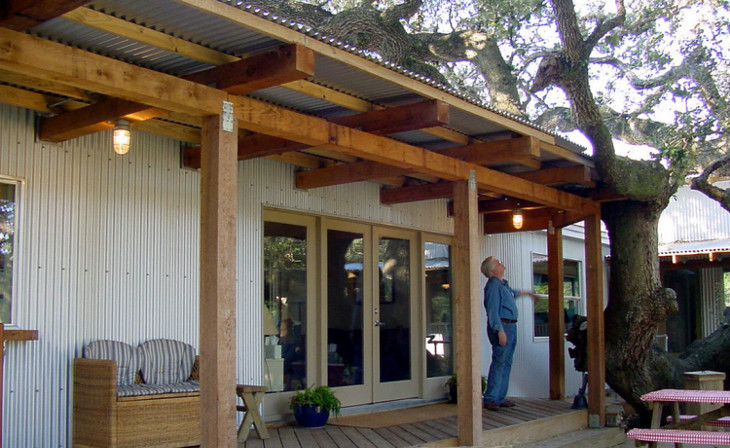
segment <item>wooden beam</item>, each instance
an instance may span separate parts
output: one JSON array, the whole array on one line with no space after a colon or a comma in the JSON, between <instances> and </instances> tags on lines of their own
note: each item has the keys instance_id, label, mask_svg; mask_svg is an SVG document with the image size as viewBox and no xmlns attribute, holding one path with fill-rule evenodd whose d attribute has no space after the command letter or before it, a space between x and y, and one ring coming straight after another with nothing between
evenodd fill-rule
<instances>
[{"instance_id":1,"label":"wooden beam","mask_svg":"<svg viewBox=\"0 0 730 448\"><path fill-rule=\"evenodd\" d=\"M454 226L454 295L456 338L456 370L459 380L457 407L458 444L468 446L481 446L482 424L481 377L481 320L482 310L479 289L479 270L478 247L479 247L476 180L473 173L468 180L453 183L454 207L455 211Z\"/></svg>"},{"instance_id":2,"label":"wooden beam","mask_svg":"<svg viewBox=\"0 0 730 448\"><path fill-rule=\"evenodd\" d=\"M511 161L518 159L525 158L539 157L540 153L540 144L539 140L533 137L526 136L514 138L473 144L459 147L440 150L439 153L473 163L481 165Z\"/></svg>"},{"instance_id":3,"label":"wooden beam","mask_svg":"<svg viewBox=\"0 0 730 448\"><path fill-rule=\"evenodd\" d=\"M17 31L26 31L38 25L61 15L69 11L79 7L88 2L87 0L4 0L2 3L2 15L0 18L0 27L11 29Z\"/></svg>"},{"instance_id":4,"label":"wooden beam","mask_svg":"<svg viewBox=\"0 0 730 448\"><path fill-rule=\"evenodd\" d=\"M309 189L370 180L379 178L383 178L395 175L400 175L403 170L399 167L395 167L375 162L365 162L359 163L333 166L314 170L296 172L296 187L302 189Z\"/></svg>"},{"instance_id":5,"label":"wooden beam","mask_svg":"<svg viewBox=\"0 0 730 448\"><path fill-rule=\"evenodd\" d=\"M26 34L0 28L0 70L86 90L94 91L108 96L121 98L172 111L194 115L205 116L219 113L220 103L229 97L226 92L102 56Z\"/></svg>"},{"instance_id":6,"label":"wooden beam","mask_svg":"<svg viewBox=\"0 0 730 448\"><path fill-rule=\"evenodd\" d=\"M314 75L314 52L299 45L290 45L276 50L254 56L186 76L185 79L199 83L213 86L233 94L242 95L258 90L279 85Z\"/></svg>"},{"instance_id":7,"label":"wooden beam","mask_svg":"<svg viewBox=\"0 0 730 448\"><path fill-rule=\"evenodd\" d=\"M244 135L238 137L238 145L237 160L241 161L256 158L282 154L307 148L310 147L293 141L261 134L250 134ZM201 148L198 146L186 148L183 153L183 166L190 168L196 169L200 168L200 154Z\"/></svg>"},{"instance_id":8,"label":"wooden beam","mask_svg":"<svg viewBox=\"0 0 730 448\"><path fill-rule=\"evenodd\" d=\"M555 137L534 127L525 124L456 97L438 88L429 85L383 66L378 63L341 49L336 48L324 42L314 39L307 35L236 8L231 8L228 4L206 0L175 0L176 2L223 19L230 22L275 38L284 42L303 45L318 53L337 60L354 69L369 73L383 80L394 84L430 99L441 100L468 113L488 120L519 134L535 136L547 144L555 144Z\"/></svg>"},{"instance_id":9,"label":"wooden beam","mask_svg":"<svg viewBox=\"0 0 730 448\"><path fill-rule=\"evenodd\" d=\"M588 401L589 427L601 427L605 425L606 398L604 387L606 377L605 364L604 299L603 276L603 261L601 239L601 223L600 212L585 217L585 253L586 275L587 330L587 359L588 377L591 385L588 389Z\"/></svg>"},{"instance_id":10,"label":"wooden beam","mask_svg":"<svg viewBox=\"0 0 730 448\"><path fill-rule=\"evenodd\" d=\"M565 400L565 350L564 336L565 332L564 303L564 292L563 288L564 272L562 229L549 226L547 234L548 275L549 357L549 397L553 400Z\"/></svg>"},{"instance_id":11,"label":"wooden beam","mask_svg":"<svg viewBox=\"0 0 730 448\"><path fill-rule=\"evenodd\" d=\"M524 222L521 229L515 229L512 224L512 210L500 212L495 212L484 215L484 234L490 234L531 231L548 229L550 227L561 228L566 226L583 220L585 215L581 213L561 210L553 208L544 207L535 209L523 209Z\"/></svg>"},{"instance_id":12,"label":"wooden beam","mask_svg":"<svg viewBox=\"0 0 730 448\"><path fill-rule=\"evenodd\" d=\"M240 60L241 58L202 46L141 25L136 24L89 8L78 8L63 15L64 18L89 27L107 32L190 58L194 60L214 65L221 65Z\"/></svg>"},{"instance_id":13,"label":"wooden beam","mask_svg":"<svg viewBox=\"0 0 730 448\"><path fill-rule=\"evenodd\" d=\"M166 110L150 107L136 102L112 98L101 102L45 119L41 122L39 139L54 142L59 142L109 129L114 127L114 120L123 119L134 122L147 120L168 114Z\"/></svg>"},{"instance_id":14,"label":"wooden beam","mask_svg":"<svg viewBox=\"0 0 730 448\"><path fill-rule=\"evenodd\" d=\"M516 209L530 210L545 207L542 205L534 202L521 200L507 197L502 199L483 201L479 201L479 210L480 214L498 213L511 212Z\"/></svg>"},{"instance_id":15,"label":"wooden beam","mask_svg":"<svg viewBox=\"0 0 730 448\"><path fill-rule=\"evenodd\" d=\"M205 118L202 134L201 193L200 263L200 338L201 408L207 410L201 414L201 446L234 448L236 444L236 395L231 392L235 390L236 332L235 312L236 284L236 252L237 176L236 150L237 146L237 126L227 129L222 114Z\"/></svg>"},{"instance_id":16,"label":"wooden beam","mask_svg":"<svg viewBox=\"0 0 730 448\"><path fill-rule=\"evenodd\" d=\"M333 119L331 121L340 125L359 128L367 132L377 135L385 135L449 124L449 109L447 104L439 101L426 101L418 103L367 112Z\"/></svg>"},{"instance_id":17,"label":"wooden beam","mask_svg":"<svg viewBox=\"0 0 730 448\"><path fill-rule=\"evenodd\" d=\"M338 125L316 117L308 116L248 97L234 97L237 104L236 111L242 127L254 131L289 139L389 165L400 166L405 169L440 177L445 180L463 180L471 170L475 170L478 188L524 199L563 209L583 211L596 209L597 205L586 199L575 195L537 184L494 170L465 162L440 154L390 139L373 135L359 130Z\"/></svg>"},{"instance_id":18,"label":"wooden beam","mask_svg":"<svg viewBox=\"0 0 730 448\"><path fill-rule=\"evenodd\" d=\"M584 165L576 165L574 166L545 168L540 170L513 174L518 177L545 185L579 184L594 188L596 183L591 179L590 168Z\"/></svg>"},{"instance_id":19,"label":"wooden beam","mask_svg":"<svg viewBox=\"0 0 730 448\"><path fill-rule=\"evenodd\" d=\"M382 189L380 193L380 199L382 204L390 205L417 201L448 198L453 198L453 189L454 187L452 182L439 182L421 185L407 186L399 188Z\"/></svg>"},{"instance_id":20,"label":"wooden beam","mask_svg":"<svg viewBox=\"0 0 730 448\"><path fill-rule=\"evenodd\" d=\"M232 98L241 126L250 130L332 150L339 153L396 166L448 180L462 180L468 178L470 170L475 170L478 188L530 200L563 209L576 210L586 213L597 208L593 201L537 184L497 171L471 164L400 142L328 122L323 119L306 115L248 97L237 96ZM225 92L171 76L86 52L32 36L0 28L0 69L66 84L176 112L203 116L219 113L220 102L228 98ZM237 10L226 6L226 10Z\"/></svg>"}]
</instances>

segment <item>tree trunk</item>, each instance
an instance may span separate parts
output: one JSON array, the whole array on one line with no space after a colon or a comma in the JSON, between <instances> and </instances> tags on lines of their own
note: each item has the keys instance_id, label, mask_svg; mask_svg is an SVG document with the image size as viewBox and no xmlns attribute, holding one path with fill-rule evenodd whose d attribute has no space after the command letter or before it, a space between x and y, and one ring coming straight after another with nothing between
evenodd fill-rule
<instances>
[{"instance_id":1,"label":"tree trunk","mask_svg":"<svg viewBox=\"0 0 730 448\"><path fill-rule=\"evenodd\" d=\"M630 201L604 203L602 212L610 237L611 254L609 298L605 314L606 342L606 382L644 417L648 416L649 409L640 399L641 395L652 390L669 387L682 387L682 362L652 348L659 324L670 314L678 309L674 290L662 288L657 257L657 227L662 208L650 203Z\"/></svg>"}]
</instances>

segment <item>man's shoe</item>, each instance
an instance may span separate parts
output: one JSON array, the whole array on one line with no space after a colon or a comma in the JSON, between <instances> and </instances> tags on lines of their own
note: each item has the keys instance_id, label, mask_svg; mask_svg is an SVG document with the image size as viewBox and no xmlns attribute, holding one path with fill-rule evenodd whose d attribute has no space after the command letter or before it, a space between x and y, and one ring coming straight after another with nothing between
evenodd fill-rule
<instances>
[{"instance_id":1,"label":"man's shoe","mask_svg":"<svg viewBox=\"0 0 730 448\"><path fill-rule=\"evenodd\" d=\"M499 404L499 407L509 408L517 406L515 405L517 404L512 401L507 399L506 399L502 402L504 403Z\"/></svg>"},{"instance_id":2,"label":"man's shoe","mask_svg":"<svg viewBox=\"0 0 730 448\"><path fill-rule=\"evenodd\" d=\"M484 404L484 408L490 411L499 411L500 404L499 406L495 401L491 401L489 402Z\"/></svg>"}]
</instances>

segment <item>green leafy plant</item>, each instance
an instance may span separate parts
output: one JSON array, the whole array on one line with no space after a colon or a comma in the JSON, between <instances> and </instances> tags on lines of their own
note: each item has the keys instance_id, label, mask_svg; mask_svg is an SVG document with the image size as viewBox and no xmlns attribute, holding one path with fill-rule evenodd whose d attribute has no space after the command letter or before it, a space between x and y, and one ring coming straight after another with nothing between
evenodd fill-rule
<instances>
[{"instance_id":1,"label":"green leafy plant","mask_svg":"<svg viewBox=\"0 0 730 448\"><path fill-rule=\"evenodd\" d=\"M457 376L455 372L447 381L446 386L447 384L447 387L457 386ZM486 375L481 377L481 382L482 394L484 394L486 390L487 383L487 379Z\"/></svg>"},{"instance_id":2,"label":"green leafy plant","mask_svg":"<svg viewBox=\"0 0 730 448\"><path fill-rule=\"evenodd\" d=\"M295 395L291 398L289 407L293 410L297 407L308 405L319 407L326 410L335 416L340 414L341 403L332 390L327 386L321 386L315 387L314 385L301 390L295 391Z\"/></svg>"}]
</instances>

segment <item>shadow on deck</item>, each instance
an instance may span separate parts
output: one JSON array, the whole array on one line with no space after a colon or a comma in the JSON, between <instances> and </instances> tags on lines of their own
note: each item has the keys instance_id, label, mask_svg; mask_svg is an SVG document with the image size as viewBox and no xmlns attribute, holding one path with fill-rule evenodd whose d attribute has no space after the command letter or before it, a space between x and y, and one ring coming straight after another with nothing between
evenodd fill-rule
<instances>
[{"instance_id":1,"label":"shadow on deck","mask_svg":"<svg viewBox=\"0 0 730 448\"><path fill-rule=\"evenodd\" d=\"M436 418L428 418L428 412L420 412L421 417L416 421L405 423L395 420L393 425L386 425L363 414L361 422L356 416L347 416L347 422L328 424L323 428L309 429L291 425L269 428L270 438L262 441L253 430L246 443L239 444L239 448L300 448L396 448L418 446L450 447L457 446L457 428L456 405L439 404L441 410ZM496 412L483 410L482 425L483 431L482 446L508 446L544 440L554 436L573 432L585 427L587 420L587 410L570 410L570 403L545 399L516 398L517 407L503 408ZM443 406L454 406L451 415L444 416ZM370 425L366 420L376 421Z\"/></svg>"}]
</instances>

